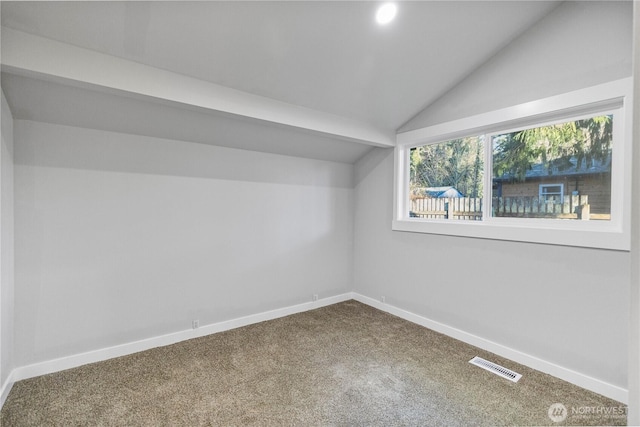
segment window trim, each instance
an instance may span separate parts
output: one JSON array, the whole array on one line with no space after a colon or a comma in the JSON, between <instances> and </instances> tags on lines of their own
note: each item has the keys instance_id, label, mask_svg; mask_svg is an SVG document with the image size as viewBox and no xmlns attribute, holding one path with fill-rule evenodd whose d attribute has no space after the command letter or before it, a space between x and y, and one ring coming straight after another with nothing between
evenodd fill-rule
<instances>
[{"instance_id":1,"label":"window trim","mask_svg":"<svg viewBox=\"0 0 640 427\"><path fill-rule=\"evenodd\" d=\"M559 195L560 197L560 202L558 203L563 203L565 194L564 193L564 183L542 183L540 184L539 185L539 193L538 197L540 198L544 197L551 195ZM543 188L545 188L546 187L560 187L560 192L543 192ZM545 202L546 202L546 198L545 197ZM553 203L557 203L559 202L555 202Z\"/></svg>"},{"instance_id":2,"label":"window trim","mask_svg":"<svg viewBox=\"0 0 640 427\"><path fill-rule=\"evenodd\" d=\"M631 154L632 144L632 78L627 78L571 92L448 122L397 134L395 151L394 196L392 230L480 238L630 251ZM542 219L502 218L493 218L485 214L483 221L448 220L409 218L409 152L412 147L480 134L491 135L525 127L539 126L565 119L604 112L614 113L614 146L612 156L613 167L611 181L611 221L566 221ZM485 172L491 163L491 153L490 144L485 144ZM491 191L491 173L485 173L485 191Z\"/></svg>"}]
</instances>

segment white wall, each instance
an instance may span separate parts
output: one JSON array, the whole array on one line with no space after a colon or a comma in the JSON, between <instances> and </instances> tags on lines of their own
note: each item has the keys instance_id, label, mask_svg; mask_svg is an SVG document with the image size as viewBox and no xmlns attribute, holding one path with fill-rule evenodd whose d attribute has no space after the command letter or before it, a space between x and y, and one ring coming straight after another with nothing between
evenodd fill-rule
<instances>
[{"instance_id":1,"label":"white wall","mask_svg":"<svg viewBox=\"0 0 640 427\"><path fill-rule=\"evenodd\" d=\"M203 325L310 301L315 293L321 298L350 291L352 282L353 204L353 165L349 165L160 139L15 120L15 232L16 238L15 361L20 366L188 329L195 318Z\"/></svg>"},{"instance_id":2,"label":"white wall","mask_svg":"<svg viewBox=\"0 0 640 427\"><path fill-rule=\"evenodd\" d=\"M11 370L14 366L13 360L14 312L14 269L13 246L13 120L10 109L2 92L1 101L1 140L0 163L0 189L1 193L0 200L0 405L2 401L2 391Z\"/></svg>"},{"instance_id":3,"label":"white wall","mask_svg":"<svg viewBox=\"0 0 640 427\"><path fill-rule=\"evenodd\" d=\"M627 389L627 337L629 315L630 253L623 252L397 232L391 232L392 208L393 154L390 150L377 149L356 165L355 234L355 291L378 300L384 294L387 303L556 365L620 388ZM412 129L631 75L631 3L581 3L567 2L479 69L466 80L405 126L404 130Z\"/></svg>"},{"instance_id":4,"label":"white wall","mask_svg":"<svg viewBox=\"0 0 640 427\"><path fill-rule=\"evenodd\" d=\"M631 258L630 324L629 347L629 398L628 425L640 425L640 221L632 221ZM634 138L636 149L640 141L640 3L636 0L634 4L634 20L633 37L635 41L633 48L634 102ZM637 188L640 188L640 167L635 167L633 171L633 179L632 183L635 194L639 194ZM632 202L632 218L640 218L640 197L635 197ZM633 154L633 165L640 165L640 150L634 149Z\"/></svg>"},{"instance_id":5,"label":"white wall","mask_svg":"<svg viewBox=\"0 0 640 427\"><path fill-rule=\"evenodd\" d=\"M570 1L561 5L460 83L402 127L399 131L406 131L502 108L630 76L632 64L631 57L632 33L632 3L627 1L585 2Z\"/></svg>"},{"instance_id":6,"label":"white wall","mask_svg":"<svg viewBox=\"0 0 640 427\"><path fill-rule=\"evenodd\" d=\"M391 211L393 156L391 151L376 150L379 159L372 154L366 160L375 164L356 187L355 260L355 291L375 299L385 296L387 303L488 340L626 389L627 333L629 278L629 253L619 252L398 232L391 231Z\"/></svg>"}]
</instances>

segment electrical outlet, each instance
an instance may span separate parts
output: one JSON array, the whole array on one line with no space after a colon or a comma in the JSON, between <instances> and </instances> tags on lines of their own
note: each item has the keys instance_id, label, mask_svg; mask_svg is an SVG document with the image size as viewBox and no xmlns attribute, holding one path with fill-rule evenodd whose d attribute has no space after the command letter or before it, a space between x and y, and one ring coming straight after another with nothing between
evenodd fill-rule
<instances>
[{"instance_id":1,"label":"electrical outlet","mask_svg":"<svg viewBox=\"0 0 640 427\"><path fill-rule=\"evenodd\" d=\"M318 294L313 294L312 298L312 302L313 300L314 302L318 300Z\"/></svg>"},{"instance_id":2,"label":"electrical outlet","mask_svg":"<svg viewBox=\"0 0 640 427\"><path fill-rule=\"evenodd\" d=\"M381 296L381 301L382 303L386 303L386 298L385 296Z\"/></svg>"},{"instance_id":3,"label":"electrical outlet","mask_svg":"<svg viewBox=\"0 0 640 427\"><path fill-rule=\"evenodd\" d=\"M192 328L195 329L199 328L199 320L193 320L192 323Z\"/></svg>"}]
</instances>

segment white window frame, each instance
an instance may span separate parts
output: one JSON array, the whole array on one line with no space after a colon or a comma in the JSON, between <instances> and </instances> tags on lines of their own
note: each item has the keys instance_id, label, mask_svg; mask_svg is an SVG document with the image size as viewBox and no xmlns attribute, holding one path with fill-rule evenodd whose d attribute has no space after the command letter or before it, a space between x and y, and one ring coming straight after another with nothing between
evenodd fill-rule
<instances>
[{"instance_id":1,"label":"white window frame","mask_svg":"<svg viewBox=\"0 0 640 427\"><path fill-rule=\"evenodd\" d=\"M545 196L545 203L546 201L546 196L555 195L559 195L560 197L560 202L558 203L563 203L564 199L564 184L562 183L545 183L543 184L539 184L539 199L541 199ZM560 192L543 192L543 189L547 187L560 187Z\"/></svg>"},{"instance_id":2,"label":"white window frame","mask_svg":"<svg viewBox=\"0 0 640 427\"><path fill-rule=\"evenodd\" d=\"M395 155L394 208L392 226L393 231L413 232L539 243L630 251L631 158L632 140L632 78L627 78L478 115L397 134ZM492 187L492 163L491 136L530 127L536 127L560 121L602 114L614 114L611 189L611 221L580 221L492 217L486 208L482 221L449 220L414 218L409 217L409 153L411 148L469 136L485 134L485 197L490 194Z\"/></svg>"}]
</instances>

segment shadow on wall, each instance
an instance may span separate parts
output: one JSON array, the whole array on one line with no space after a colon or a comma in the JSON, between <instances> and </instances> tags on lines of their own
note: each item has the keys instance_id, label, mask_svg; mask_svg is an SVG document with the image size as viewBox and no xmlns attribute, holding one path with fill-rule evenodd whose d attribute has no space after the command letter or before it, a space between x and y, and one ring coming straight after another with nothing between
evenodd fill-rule
<instances>
[{"instance_id":1,"label":"shadow on wall","mask_svg":"<svg viewBox=\"0 0 640 427\"><path fill-rule=\"evenodd\" d=\"M353 188L353 165L244 150L195 143L49 124L39 122L15 120L16 132L15 165L23 165L143 174L161 175L296 185L318 187Z\"/></svg>"},{"instance_id":2,"label":"shadow on wall","mask_svg":"<svg viewBox=\"0 0 640 427\"><path fill-rule=\"evenodd\" d=\"M363 181L372 171L376 169L381 162L385 160L388 156L393 155L394 149L392 148L378 148L374 148L356 163L354 174L354 185L357 185Z\"/></svg>"}]
</instances>

